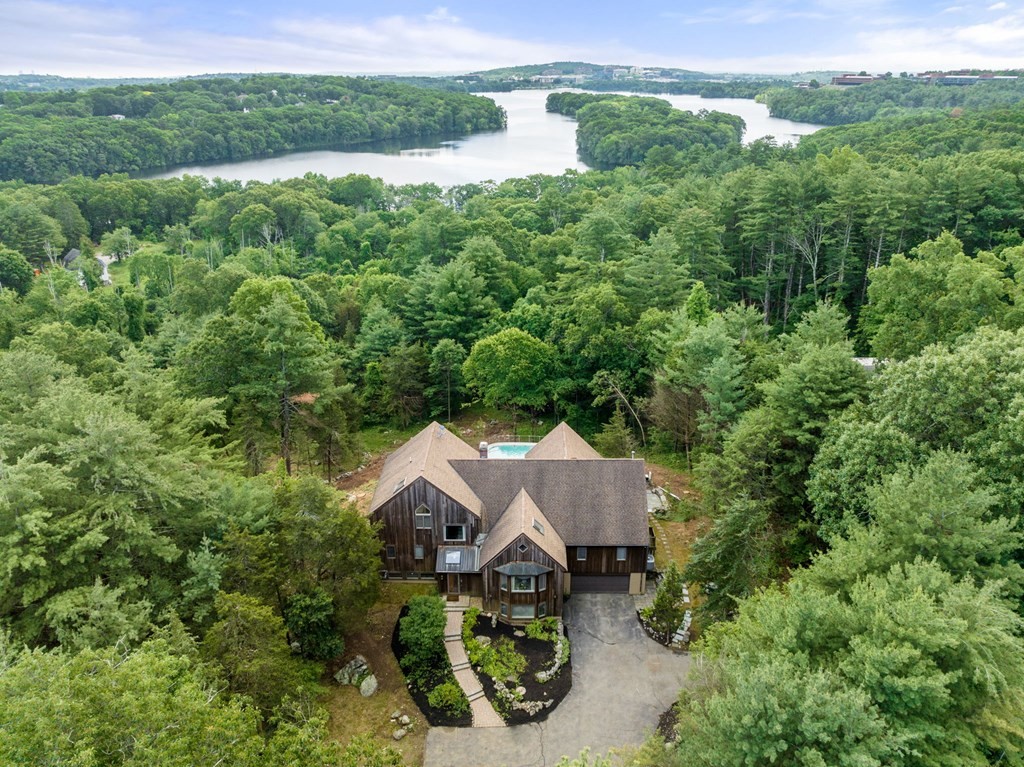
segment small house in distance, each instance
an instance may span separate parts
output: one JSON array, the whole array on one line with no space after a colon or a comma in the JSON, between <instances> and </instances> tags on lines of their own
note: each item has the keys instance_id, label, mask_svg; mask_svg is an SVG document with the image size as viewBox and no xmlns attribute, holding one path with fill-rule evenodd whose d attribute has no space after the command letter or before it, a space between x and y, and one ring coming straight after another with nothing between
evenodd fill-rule
<instances>
[{"instance_id":1,"label":"small house in distance","mask_svg":"<svg viewBox=\"0 0 1024 767\"><path fill-rule=\"evenodd\" d=\"M435 578L441 593L481 597L484 607L508 622L527 622L539 617L561 614L564 597L574 592L595 591L641 594L646 587L646 565L649 546L645 474L643 460L603 458L564 422L529 449L501 451L509 458L499 458L485 442L476 450L435 421L387 458L370 507L371 519L380 523L384 542L383 569L391 578Z\"/></svg>"}]
</instances>

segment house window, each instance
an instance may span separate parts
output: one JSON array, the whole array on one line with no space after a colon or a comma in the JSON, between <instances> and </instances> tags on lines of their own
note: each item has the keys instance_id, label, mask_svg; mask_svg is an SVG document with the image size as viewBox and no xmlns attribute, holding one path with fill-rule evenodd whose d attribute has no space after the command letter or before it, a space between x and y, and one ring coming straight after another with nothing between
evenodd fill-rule
<instances>
[{"instance_id":1,"label":"house window","mask_svg":"<svg viewBox=\"0 0 1024 767\"><path fill-rule=\"evenodd\" d=\"M627 548L623 546L618 546L620 547L616 547L616 561L622 562L627 560Z\"/></svg>"},{"instance_id":2,"label":"house window","mask_svg":"<svg viewBox=\"0 0 1024 767\"><path fill-rule=\"evenodd\" d=\"M504 574L500 574L500 590L508 592L508 576Z\"/></svg>"},{"instance_id":3,"label":"house window","mask_svg":"<svg viewBox=\"0 0 1024 767\"><path fill-rule=\"evenodd\" d=\"M512 619L533 619L535 616L535 607L531 604L513 604L511 608L511 615Z\"/></svg>"},{"instance_id":4,"label":"house window","mask_svg":"<svg viewBox=\"0 0 1024 767\"><path fill-rule=\"evenodd\" d=\"M393 560L396 556L396 549L395 545L386 545L386 557Z\"/></svg>"},{"instance_id":5,"label":"house window","mask_svg":"<svg viewBox=\"0 0 1024 767\"><path fill-rule=\"evenodd\" d=\"M547 588L547 573L543 573L538 576L538 591L545 591Z\"/></svg>"},{"instance_id":6,"label":"house window","mask_svg":"<svg viewBox=\"0 0 1024 767\"><path fill-rule=\"evenodd\" d=\"M500 614L505 617L508 617L508 605L505 603L500 603Z\"/></svg>"},{"instance_id":7,"label":"house window","mask_svg":"<svg viewBox=\"0 0 1024 767\"><path fill-rule=\"evenodd\" d=\"M464 542L466 539L465 525L445 525L444 530L444 537L446 541L451 541Z\"/></svg>"},{"instance_id":8,"label":"house window","mask_svg":"<svg viewBox=\"0 0 1024 767\"><path fill-rule=\"evenodd\" d=\"M532 593L534 590L534 581L532 576L513 576L512 581L512 592L527 592Z\"/></svg>"},{"instance_id":9,"label":"house window","mask_svg":"<svg viewBox=\"0 0 1024 767\"><path fill-rule=\"evenodd\" d=\"M587 557L587 546L579 546L576 550L576 557L577 561L586 561Z\"/></svg>"},{"instance_id":10,"label":"house window","mask_svg":"<svg viewBox=\"0 0 1024 767\"><path fill-rule=\"evenodd\" d=\"M525 554L529 549L529 547L524 543L520 543L517 548L517 549L521 554Z\"/></svg>"},{"instance_id":11,"label":"house window","mask_svg":"<svg viewBox=\"0 0 1024 767\"><path fill-rule=\"evenodd\" d=\"M424 545L417 544L414 548L414 555L415 559L420 560L424 559Z\"/></svg>"},{"instance_id":12,"label":"house window","mask_svg":"<svg viewBox=\"0 0 1024 767\"><path fill-rule=\"evenodd\" d=\"M547 605L546 601L543 601L538 604L537 611L537 617L545 617L547 614Z\"/></svg>"},{"instance_id":13,"label":"house window","mask_svg":"<svg viewBox=\"0 0 1024 767\"><path fill-rule=\"evenodd\" d=\"M415 528L428 530L432 528L431 512L426 506L420 505L415 511Z\"/></svg>"}]
</instances>

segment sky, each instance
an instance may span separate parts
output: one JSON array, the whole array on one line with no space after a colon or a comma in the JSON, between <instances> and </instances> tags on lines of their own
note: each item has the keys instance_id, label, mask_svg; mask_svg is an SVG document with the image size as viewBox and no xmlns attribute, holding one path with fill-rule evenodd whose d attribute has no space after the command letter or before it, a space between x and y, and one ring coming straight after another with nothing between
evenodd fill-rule
<instances>
[{"instance_id":1,"label":"sky","mask_svg":"<svg viewBox=\"0 0 1024 767\"><path fill-rule=\"evenodd\" d=\"M445 4L407 0L352 3L348 0L182 0L171 2L127 0L0 0L0 74L28 73L104 77L151 77L226 72L277 72L355 74L461 73L503 66L575 60L606 64L675 67L710 72L790 73L815 70L920 71L935 69L1024 67L1024 0L705 0L615 0L560 2L532 0L446 0Z\"/></svg>"}]
</instances>

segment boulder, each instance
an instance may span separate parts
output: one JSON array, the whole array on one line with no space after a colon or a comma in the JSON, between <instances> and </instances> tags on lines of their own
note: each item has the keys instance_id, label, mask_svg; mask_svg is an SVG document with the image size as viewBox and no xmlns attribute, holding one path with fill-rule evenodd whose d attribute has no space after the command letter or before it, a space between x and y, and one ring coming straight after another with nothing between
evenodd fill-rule
<instances>
[{"instance_id":1,"label":"boulder","mask_svg":"<svg viewBox=\"0 0 1024 767\"><path fill-rule=\"evenodd\" d=\"M491 643L491 637L480 635L475 637L476 641L478 642L481 647L488 647Z\"/></svg>"},{"instance_id":2,"label":"boulder","mask_svg":"<svg viewBox=\"0 0 1024 767\"><path fill-rule=\"evenodd\" d=\"M340 669L335 675L336 681L341 684L346 684L359 685L370 673L367 661L363 656L357 655L356 657Z\"/></svg>"},{"instance_id":3,"label":"boulder","mask_svg":"<svg viewBox=\"0 0 1024 767\"><path fill-rule=\"evenodd\" d=\"M408 727L411 723L411 718L407 715L402 715L399 719L399 724L403 727Z\"/></svg>"},{"instance_id":4,"label":"boulder","mask_svg":"<svg viewBox=\"0 0 1024 767\"><path fill-rule=\"evenodd\" d=\"M405 737L408 734L406 729L402 728L398 728L393 732L392 737L395 741L399 741Z\"/></svg>"},{"instance_id":5,"label":"boulder","mask_svg":"<svg viewBox=\"0 0 1024 767\"><path fill-rule=\"evenodd\" d=\"M364 697L370 697L377 691L379 686L378 681L373 674L370 674L361 681L359 688L360 694Z\"/></svg>"},{"instance_id":6,"label":"boulder","mask_svg":"<svg viewBox=\"0 0 1024 767\"><path fill-rule=\"evenodd\" d=\"M400 719L403 716L401 711L399 710L395 710L391 715L390 719L396 721Z\"/></svg>"}]
</instances>

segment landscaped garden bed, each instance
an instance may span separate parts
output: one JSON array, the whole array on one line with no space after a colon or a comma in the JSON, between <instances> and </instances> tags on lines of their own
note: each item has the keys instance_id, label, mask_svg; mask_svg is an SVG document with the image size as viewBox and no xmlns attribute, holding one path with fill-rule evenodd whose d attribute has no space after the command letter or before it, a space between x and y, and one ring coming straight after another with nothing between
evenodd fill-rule
<instances>
[{"instance_id":1,"label":"landscaped garden bed","mask_svg":"<svg viewBox=\"0 0 1024 767\"><path fill-rule=\"evenodd\" d=\"M405 675L411 696L431 726L471 726L472 718L469 703L454 676L444 642L445 617L443 600L433 596L415 596L401 611L392 636L392 648Z\"/></svg>"},{"instance_id":2,"label":"landscaped garden bed","mask_svg":"<svg viewBox=\"0 0 1024 767\"><path fill-rule=\"evenodd\" d=\"M541 619L519 628L508 626L473 608L464 615L463 640L471 663L489 700L509 725L543 721L572 688L572 677L568 640L557 617Z\"/></svg>"},{"instance_id":3,"label":"landscaped garden bed","mask_svg":"<svg viewBox=\"0 0 1024 767\"><path fill-rule=\"evenodd\" d=\"M647 634L656 641L670 647L688 646L690 639L690 620L691 612L688 608L688 593L681 574L675 564L671 563L668 569L659 577L653 604L636 611L641 625Z\"/></svg>"}]
</instances>

